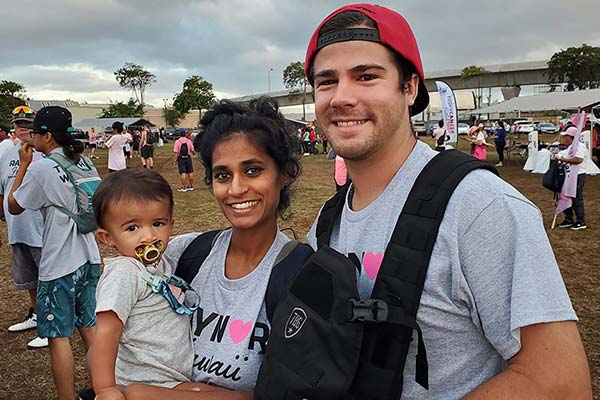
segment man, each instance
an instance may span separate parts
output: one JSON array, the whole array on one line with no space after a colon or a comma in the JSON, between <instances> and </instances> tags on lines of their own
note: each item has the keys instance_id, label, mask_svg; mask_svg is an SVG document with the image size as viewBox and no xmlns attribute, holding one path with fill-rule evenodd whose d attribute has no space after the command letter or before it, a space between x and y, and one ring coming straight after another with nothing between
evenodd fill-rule
<instances>
[{"instance_id":1,"label":"man","mask_svg":"<svg viewBox=\"0 0 600 400\"><path fill-rule=\"evenodd\" d=\"M566 164L570 166L578 165L577 170L576 196L572 201L572 206L564 210L565 220L559 224L559 228L569 228L572 230L581 230L587 228L585 221L585 213L583 193L585 182L586 172L584 160L586 153L586 147L581 139L575 152L571 158L569 154L572 148L577 128L571 125L565 132L560 132L564 139L564 142L568 147L558 153L557 158L558 162Z\"/></svg>"},{"instance_id":2,"label":"man","mask_svg":"<svg viewBox=\"0 0 600 400\"><path fill-rule=\"evenodd\" d=\"M112 124L112 132L111 136L105 144L108 149L108 168L109 172L114 172L126 168L126 161L123 148L129 139L124 135L122 135L123 129L123 123L117 121Z\"/></svg>"},{"instance_id":3,"label":"man","mask_svg":"<svg viewBox=\"0 0 600 400\"><path fill-rule=\"evenodd\" d=\"M474 170L461 181L448 202L429 264L417 316L429 362L429 390L415 383L415 356L418 340L413 340L404 371L402 398L592 398L589 370L575 322L576 318L545 232L539 210L516 190L488 171ZM406 20L395 12L380 6L361 4L341 8L330 14L314 33L308 48L305 65L307 77L314 88L316 116L336 153L344 158L352 181L341 216L334 226L329 245L357 262L358 293L362 299L369 299L381 262L381 258L409 192L421 170L437 153L415 138L409 117L424 111L429 99L424 83L423 69L417 43ZM315 224L308 235L309 243L316 249Z\"/></svg>"},{"instance_id":4,"label":"man","mask_svg":"<svg viewBox=\"0 0 600 400\"><path fill-rule=\"evenodd\" d=\"M178 190L179 192L194 191L193 182L193 167L191 155L194 153L194 149L192 141L186 136L187 134L186 130L182 128L179 132L180 138L174 143L174 155L175 157L174 162L177 164L182 186Z\"/></svg>"},{"instance_id":5,"label":"man","mask_svg":"<svg viewBox=\"0 0 600 400\"><path fill-rule=\"evenodd\" d=\"M142 166L145 168L150 167L148 168L153 169L153 164L154 144L156 141L155 134L151 130L150 126L146 125L142 132L140 146L140 150L142 162Z\"/></svg>"},{"instance_id":6,"label":"man","mask_svg":"<svg viewBox=\"0 0 600 400\"><path fill-rule=\"evenodd\" d=\"M8 212L8 193L11 189L19 166L19 150L23 144L31 143L30 130L24 127L33 121L34 113L28 106L20 106L13 110L13 124L15 132L14 138L6 138L1 145L9 145L0 157L0 199L3 205L0 211L6 220L8 235L8 241L12 249L12 272L13 280L18 291L27 291L30 299L30 306L28 314L23 321L9 326L8 332L18 332L37 328L36 300L42 242L43 224L41 213L37 211L27 211L18 216L12 215ZM36 337L27 343L28 348L34 349L49 346L46 338ZM34 160L41 158L41 154L35 151Z\"/></svg>"}]
</instances>

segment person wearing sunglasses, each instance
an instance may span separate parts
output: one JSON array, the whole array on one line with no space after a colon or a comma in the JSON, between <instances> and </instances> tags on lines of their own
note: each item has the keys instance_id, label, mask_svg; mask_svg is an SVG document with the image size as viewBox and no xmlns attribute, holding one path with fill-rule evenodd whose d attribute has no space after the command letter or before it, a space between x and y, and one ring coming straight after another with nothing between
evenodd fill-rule
<instances>
[{"instance_id":1,"label":"person wearing sunglasses","mask_svg":"<svg viewBox=\"0 0 600 400\"><path fill-rule=\"evenodd\" d=\"M19 215L13 215L8 212L8 193L12 187L19 167L19 151L23 145L31 144L30 130L24 126L33 122L34 112L27 106L17 106L12 113L12 121L14 129L14 136L7 138L0 143L1 154L0 159L0 199L3 205L0 212L5 217L8 233L8 239L12 252L12 275L15 286L18 291L27 291L30 299L29 311L26 317L20 321L7 327L9 332L20 332L37 328L36 299L42 243L43 221L40 211L28 210ZM28 348L35 349L48 346L48 338L41 338L37 336L28 342ZM40 152L33 152L33 159L37 160L42 157Z\"/></svg>"},{"instance_id":2,"label":"person wearing sunglasses","mask_svg":"<svg viewBox=\"0 0 600 400\"><path fill-rule=\"evenodd\" d=\"M116 248L119 256L104 258L105 267L97 289L97 327L95 341L87 355L96 399L125 399L122 390L130 384L150 382L154 385L167 388L173 388L191 379L193 360L192 336L190 316L197 308L199 298L187 283L172 274L172 266L160 256L169 242L173 224L173 196L171 186L160 174L148 169L135 168L120 170L108 175L99 186L93 197L94 211L98 226L97 237L103 243Z\"/></svg>"}]
</instances>

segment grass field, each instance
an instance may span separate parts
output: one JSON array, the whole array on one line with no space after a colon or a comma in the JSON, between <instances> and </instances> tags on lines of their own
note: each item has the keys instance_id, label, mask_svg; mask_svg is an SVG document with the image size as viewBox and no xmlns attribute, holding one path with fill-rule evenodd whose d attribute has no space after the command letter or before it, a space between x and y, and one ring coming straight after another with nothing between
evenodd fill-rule
<instances>
[{"instance_id":1,"label":"grass field","mask_svg":"<svg viewBox=\"0 0 600 400\"><path fill-rule=\"evenodd\" d=\"M500 170L501 176L533 201L542 211L549 236L575 309L580 319L578 324L590 365L595 398L600 400L600 177L591 177L586 181L585 198L588 230L574 232L567 230L549 230L554 207L551 193L541 187L541 176L521 171L525 160L513 155ZM27 294L15 291L10 272L10 249L7 245L0 247L0 342L2 346L0 356L0 399L54 399L54 392L48 350L27 350L26 344L34 335L34 331L19 333L9 333L6 328L21 318L29 307ZM291 207L292 217L280 223L281 227L292 227L304 238L324 201L333 194L335 187L332 179L333 163L321 154L302 158L303 172L297 183ZM198 162L194 161L196 191L182 193L175 191L175 233L181 233L226 227L226 223L206 186L202 183L203 171ZM156 168L172 185L174 190L180 186L176 168L172 161L172 141L157 151ZM76 333L73 340L76 369L76 385L78 389L90 385L85 368L85 357L81 340ZM101 157L95 162L101 175L107 172L106 150L101 148L97 154ZM497 163L496 152L490 148L488 152L488 162ZM0 236L6 241L6 227L4 223L0 227ZM103 256L111 254L111 249L102 246L101 251ZM131 159L131 165L139 165L139 159ZM464 150L467 146L466 142L461 142L460 147Z\"/></svg>"}]
</instances>

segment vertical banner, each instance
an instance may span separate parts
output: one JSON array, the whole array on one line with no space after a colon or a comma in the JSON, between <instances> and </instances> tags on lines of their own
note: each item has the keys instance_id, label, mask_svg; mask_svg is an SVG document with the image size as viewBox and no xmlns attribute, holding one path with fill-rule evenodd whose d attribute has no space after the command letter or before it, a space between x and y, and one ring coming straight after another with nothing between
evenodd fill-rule
<instances>
[{"instance_id":1,"label":"vertical banner","mask_svg":"<svg viewBox=\"0 0 600 400\"><path fill-rule=\"evenodd\" d=\"M441 97L441 102L444 124L444 128L446 129L446 133L450 138L447 142L457 142L458 120L456 101L453 91L444 81L435 81L439 93Z\"/></svg>"},{"instance_id":2,"label":"vertical banner","mask_svg":"<svg viewBox=\"0 0 600 400\"><path fill-rule=\"evenodd\" d=\"M557 215L566 209L571 207L573 198L576 197L577 178L579 166L578 164L573 164L565 163L565 179L559 197L555 215ZM575 136L569 150L567 157L572 158L576 155L577 149L579 145L583 145L580 141L582 131L586 118L585 112L583 110L581 113L573 115L571 121L577 128Z\"/></svg>"}]
</instances>

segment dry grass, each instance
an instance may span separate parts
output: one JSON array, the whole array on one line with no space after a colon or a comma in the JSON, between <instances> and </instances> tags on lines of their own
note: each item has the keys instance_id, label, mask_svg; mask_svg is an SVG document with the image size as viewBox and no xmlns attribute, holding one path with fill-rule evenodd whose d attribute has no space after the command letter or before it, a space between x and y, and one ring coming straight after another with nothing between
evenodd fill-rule
<instances>
[{"instance_id":1,"label":"dry grass","mask_svg":"<svg viewBox=\"0 0 600 400\"><path fill-rule=\"evenodd\" d=\"M600 178L589 178L586 183L585 193L588 230L575 232L556 229L548 233L576 311L580 319L579 327L590 365L595 397L600 398L600 288L600 275L598 258L600 247ZM21 318L26 311L28 299L25 293L15 292L10 273L10 249L4 245L0 249L0 283L4 289L0 293L1 312L0 317L0 340L3 350L0 357L0 399L53 399L54 393L48 350L26 350L26 342L34 336L33 331L21 333L8 333L6 327ZM306 235L321 205L334 191L332 176L332 162L321 155L303 158L303 174L297 183L295 196L292 202L292 217L280 223L281 227L293 226L301 238ZM202 181L202 173L199 163L195 160L196 176L196 191L181 193L175 191L175 233L213 229L226 226L226 222ZM550 226L553 207L550 193L541 187L541 176L526 173L521 170L524 160L512 160L501 171L502 177L516 187L542 209L546 226ZM171 160L171 142L157 152L157 170L166 177L174 189L179 186L177 171ZM76 364L76 387L81 388L90 385L84 365L85 361L82 340L76 334L73 341ZM100 159L95 161L102 176L106 172L106 150L99 150ZM495 152L488 151L488 161L496 163ZM5 224L0 229L1 238L6 238ZM101 252L106 255L112 250L102 247ZM463 141L460 148L467 148ZM138 163L137 159L131 161Z\"/></svg>"}]
</instances>

